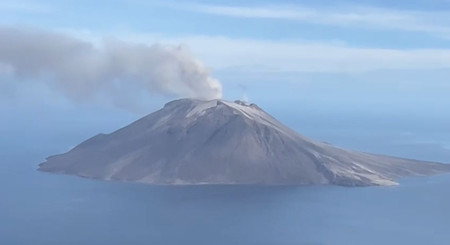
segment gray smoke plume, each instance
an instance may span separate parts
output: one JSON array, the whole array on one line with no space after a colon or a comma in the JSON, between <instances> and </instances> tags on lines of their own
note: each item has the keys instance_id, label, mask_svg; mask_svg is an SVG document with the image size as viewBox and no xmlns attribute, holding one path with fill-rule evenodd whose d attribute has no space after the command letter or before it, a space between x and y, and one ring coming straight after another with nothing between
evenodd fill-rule
<instances>
[{"instance_id":1,"label":"gray smoke plume","mask_svg":"<svg viewBox=\"0 0 450 245\"><path fill-rule=\"evenodd\" d=\"M114 39L104 39L97 44L63 34L39 30L0 27L0 71L8 71L18 78L33 78L28 80L46 82L50 87L62 92L69 97L76 100L92 99L98 96L102 96L112 100L122 100L137 97L143 93L150 94L155 93L205 99L214 99L222 97L222 90L220 82L210 76L208 71L202 63L193 57L184 46L167 46L158 44L150 45L129 43ZM132 93L138 93L135 97Z\"/></svg>"}]
</instances>

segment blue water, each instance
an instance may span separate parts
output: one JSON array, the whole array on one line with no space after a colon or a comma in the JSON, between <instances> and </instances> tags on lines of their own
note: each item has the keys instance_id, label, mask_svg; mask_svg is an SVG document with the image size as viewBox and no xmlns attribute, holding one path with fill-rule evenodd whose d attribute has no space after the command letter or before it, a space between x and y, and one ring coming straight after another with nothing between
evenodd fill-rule
<instances>
[{"instance_id":1,"label":"blue water","mask_svg":"<svg viewBox=\"0 0 450 245\"><path fill-rule=\"evenodd\" d=\"M76 128L70 125L53 128L49 126L41 131L32 129L18 137L12 124L10 128L4 131L0 140L0 245L125 245L173 245L177 244L192 245L345 245L357 244L376 245L384 244L433 245L450 245L450 175L404 179L398 187L347 188L327 186L305 187L255 187L233 186L161 187L136 184L95 181L69 176L48 174L35 171L36 167L46 156L66 150L71 145L94 133L81 130L82 124ZM449 131L426 132L410 128L407 134L394 127L383 126L377 129L372 124L372 130L352 128L326 131L317 123L304 123L298 128L304 128L308 134L349 148L448 162L449 151L444 144L439 142ZM105 126L100 123L96 126L86 126L89 130L99 132ZM63 127L75 129L69 132Z\"/></svg>"},{"instance_id":2,"label":"blue water","mask_svg":"<svg viewBox=\"0 0 450 245\"><path fill-rule=\"evenodd\" d=\"M49 174L34 171L35 155L16 156L16 161L2 165L0 183L0 244L18 245L79 244L231 244L343 244L447 244L450 240L450 175L405 179L399 187L349 188L324 186L316 187L253 187L231 186L167 187L155 187L137 184L130 184L95 181L75 177Z\"/></svg>"}]
</instances>

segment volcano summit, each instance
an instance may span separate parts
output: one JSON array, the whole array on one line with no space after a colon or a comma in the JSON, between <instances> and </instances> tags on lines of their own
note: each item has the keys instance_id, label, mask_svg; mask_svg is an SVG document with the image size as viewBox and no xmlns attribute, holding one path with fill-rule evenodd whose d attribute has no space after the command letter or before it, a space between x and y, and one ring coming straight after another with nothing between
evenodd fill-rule
<instances>
[{"instance_id":1,"label":"volcano summit","mask_svg":"<svg viewBox=\"0 0 450 245\"><path fill-rule=\"evenodd\" d=\"M100 134L87 140L66 153L50 157L39 166L39 170L105 180L128 181L159 185L235 184L276 185L297 185L328 184L349 186L394 185L396 179L404 176L427 175L450 172L450 165L364 153L342 149L329 144L309 139L286 127L256 105L238 101L232 102L221 100L204 101L191 99L180 99L168 103L161 109L127 126L109 134Z\"/></svg>"}]
</instances>

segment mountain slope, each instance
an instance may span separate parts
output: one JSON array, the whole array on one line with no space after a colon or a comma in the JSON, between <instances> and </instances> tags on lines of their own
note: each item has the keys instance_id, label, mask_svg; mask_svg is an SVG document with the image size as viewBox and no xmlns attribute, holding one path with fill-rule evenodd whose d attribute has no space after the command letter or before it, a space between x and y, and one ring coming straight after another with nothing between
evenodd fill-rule
<instances>
[{"instance_id":1,"label":"mountain slope","mask_svg":"<svg viewBox=\"0 0 450 245\"><path fill-rule=\"evenodd\" d=\"M182 99L167 103L162 109L110 134L100 134L82 143L67 153L50 157L40 165L39 170L107 180L131 181L152 184L258 184L273 185L290 184L295 185L318 184L331 184L351 186L382 185L393 185L398 177L414 175L429 175L450 171L450 165L382 156L345 150L306 138L285 126L255 105L241 102L230 102L222 100L203 101L190 99Z\"/></svg>"}]
</instances>

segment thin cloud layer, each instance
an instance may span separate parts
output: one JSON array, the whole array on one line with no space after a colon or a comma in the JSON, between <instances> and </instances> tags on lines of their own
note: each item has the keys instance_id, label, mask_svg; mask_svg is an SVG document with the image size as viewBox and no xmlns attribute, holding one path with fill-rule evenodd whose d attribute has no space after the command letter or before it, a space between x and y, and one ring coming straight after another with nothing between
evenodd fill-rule
<instances>
[{"instance_id":1,"label":"thin cloud layer","mask_svg":"<svg viewBox=\"0 0 450 245\"><path fill-rule=\"evenodd\" d=\"M194 58L185 46L169 46L158 44L151 45L131 43L113 39L103 39L97 43L88 42L68 35L38 30L11 28L0 28L0 72L11 74L20 80L30 80L34 82L42 82L73 99L83 101L102 96L119 103L126 96L126 100L136 98L145 93L149 95L154 94L172 95L204 99L213 99L222 97L222 87L218 80L210 76L207 68L198 60Z\"/></svg>"},{"instance_id":2,"label":"thin cloud layer","mask_svg":"<svg viewBox=\"0 0 450 245\"><path fill-rule=\"evenodd\" d=\"M343 27L348 27L369 29L397 30L430 33L444 37L450 36L450 29L448 25L450 22L450 13L447 11L435 11L431 12L406 10L396 10L373 7L344 6L334 9L307 7L300 5L271 5L251 6L229 5L197 4L190 4L178 5L173 4L165 6L183 9L183 10L207 14L240 18L279 19L295 21L314 24Z\"/></svg>"},{"instance_id":3,"label":"thin cloud layer","mask_svg":"<svg viewBox=\"0 0 450 245\"><path fill-rule=\"evenodd\" d=\"M171 43L181 42L185 43L200 57L217 71L226 70L230 71L273 72L310 72L353 73L382 70L423 70L446 69L450 68L450 49L399 49L355 47L340 43L328 43L287 40L268 40L233 38L206 36L184 36L172 38L163 38L164 42ZM128 37L130 42L140 42L156 39L152 36L127 34L122 35Z\"/></svg>"}]
</instances>

